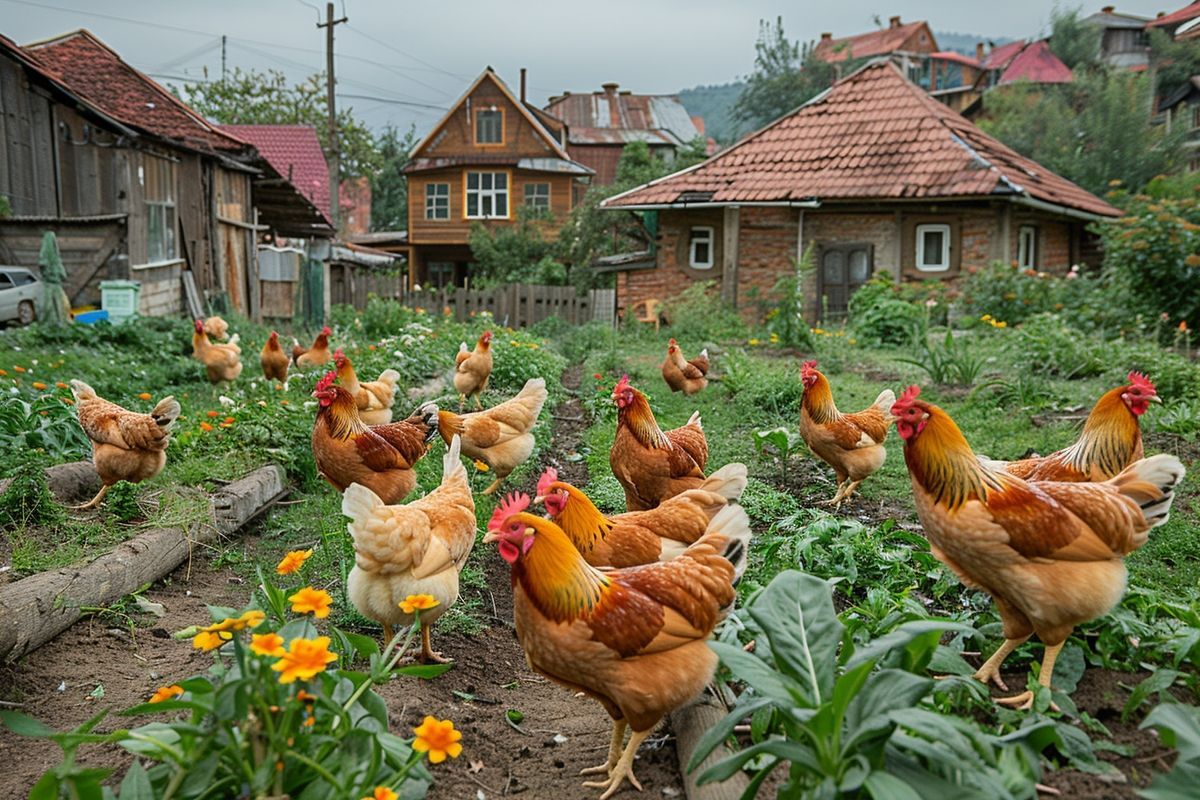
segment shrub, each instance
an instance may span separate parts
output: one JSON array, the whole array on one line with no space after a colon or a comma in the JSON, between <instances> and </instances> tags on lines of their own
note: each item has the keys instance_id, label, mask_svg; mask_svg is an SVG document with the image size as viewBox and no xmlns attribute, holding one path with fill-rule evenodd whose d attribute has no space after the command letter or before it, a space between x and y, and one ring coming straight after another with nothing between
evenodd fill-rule
<instances>
[{"instance_id":1,"label":"shrub","mask_svg":"<svg viewBox=\"0 0 1200 800\"><path fill-rule=\"evenodd\" d=\"M958 300L962 315L973 322L985 314L1011 325L1017 325L1038 314L1053 312L1071 315L1074 324L1089 328L1108 324L1114 309L1109 300L1110 295L1105 284L1096 277L1091 277L1074 268L1065 276L1057 276L1000 262L995 262L981 269L969 269Z\"/></svg>"},{"instance_id":2,"label":"shrub","mask_svg":"<svg viewBox=\"0 0 1200 800\"><path fill-rule=\"evenodd\" d=\"M1053 375L1065 378L1083 378L1100 374L1109 366L1110 358L1107 345L1097 336L1082 333L1068 325L1059 315L1044 313L1029 319L1016 330L1008 343L1009 354L1013 361L1038 374Z\"/></svg>"},{"instance_id":3,"label":"shrub","mask_svg":"<svg viewBox=\"0 0 1200 800\"><path fill-rule=\"evenodd\" d=\"M852 295L849 302L849 320L857 338L864 343L905 346L923 338L928 326L928 313L927 308L902 299L889 273L880 271Z\"/></svg>"},{"instance_id":4,"label":"shrub","mask_svg":"<svg viewBox=\"0 0 1200 800\"><path fill-rule=\"evenodd\" d=\"M745 339L747 335L747 325L734 309L722 300L715 281L697 282L665 303L665 315L670 322L671 332L676 338L692 341L725 341L733 339Z\"/></svg>"}]
</instances>

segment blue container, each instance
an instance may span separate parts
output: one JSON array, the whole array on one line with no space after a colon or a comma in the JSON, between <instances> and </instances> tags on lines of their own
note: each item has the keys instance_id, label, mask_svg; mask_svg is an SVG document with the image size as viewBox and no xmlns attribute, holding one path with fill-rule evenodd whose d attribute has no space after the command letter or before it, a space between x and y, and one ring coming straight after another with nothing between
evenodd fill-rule
<instances>
[{"instance_id":1,"label":"blue container","mask_svg":"<svg viewBox=\"0 0 1200 800\"><path fill-rule=\"evenodd\" d=\"M95 310L76 314L74 318L76 322L86 324L93 324L100 321L107 321L109 318L109 312L106 310Z\"/></svg>"}]
</instances>

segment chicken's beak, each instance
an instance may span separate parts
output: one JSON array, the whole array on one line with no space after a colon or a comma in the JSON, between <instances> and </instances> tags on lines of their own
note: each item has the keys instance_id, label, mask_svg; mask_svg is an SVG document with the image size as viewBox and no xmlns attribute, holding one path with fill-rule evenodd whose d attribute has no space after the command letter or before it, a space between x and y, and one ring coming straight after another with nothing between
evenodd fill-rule
<instances>
[{"instance_id":1,"label":"chicken's beak","mask_svg":"<svg viewBox=\"0 0 1200 800\"><path fill-rule=\"evenodd\" d=\"M533 502L536 504L543 504L545 500L545 495L539 495L535 497Z\"/></svg>"},{"instance_id":2,"label":"chicken's beak","mask_svg":"<svg viewBox=\"0 0 1200 800\"><path fill-rule=\"evenodd\" d=\"M490 531L488 531L482 539L482 543L487 544L497 541L500 537L496 534Z\"/></svg>"},{"instance_id":3,"label":"chicken's beak","mask_svg":"<svg viewBox=\"0 0 1200 800\"><path fill-rule=\"evenodd\" d=\"M1162 402L1161 398L1156 395L1149 395L1147 398L1148 401L1161 404Z\"/></svg>"}]
</instances>

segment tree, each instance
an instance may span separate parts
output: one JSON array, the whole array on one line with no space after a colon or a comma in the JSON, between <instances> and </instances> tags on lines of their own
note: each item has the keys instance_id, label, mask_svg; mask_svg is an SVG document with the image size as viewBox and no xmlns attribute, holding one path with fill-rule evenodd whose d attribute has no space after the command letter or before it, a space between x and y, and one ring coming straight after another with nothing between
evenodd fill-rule
<instances>
[{"instance_id":1,"label":"tree","mask_svg":"<svg viewBox=\"0 0 1200 800\"><path fill-rule=\"evenodd\" d=\"M1084 21L1079 8L1064 9L1056 5L1051 14L1051 32L1049 43L1051 51L1070 69L1093 67L1098 62L1101 32L1099 28Z\"/></svg>"},{"instance_id":2,"label":"tree","mask_svg":"<svg viewBox=\"0 0 1200 800\"><path fill-rule=\"evenodd\" d=\"M476 265L472 270L473 282L480 287L519 282L558 285L566 284L567 269L552 256L553 246L544 239L539 223L547 220L546 212L539 213L521 207L517 212L517 224L491 227L479 222L473 222L468 240Z\"/></svg>"},{"instance_id":3,"label":"tree","mask_svg":"<svg viewBox=\"0 0 1200 800\"><path fill-rule=\"evenodd\" d=\"M186 84L182 89L172 86L173 91L204 117L221 124L303 124L314 128L324 150L328 152L329 147L327 122L326 83L323 72L313 75L300 83L290 86L284 73L273 69L263 73L256 70L246 71L236 68L222 80ZM339 135L341 175L343 179L371 174L379 162L374 139L369 129L355 117L351 107L340 107L337 113Z\"/></svg>"},{"instance_id":4,"label":"tree","mask_svg":"<svg viewBox=\"0 0 1200 800\"><path fill-rule=\"evenodd\" d=\"M1172 37L1160 29L1151 29L1150 34L1150 45L1154 67L1157 72L1159 97L1165 98L1189 82L1193 75L1200 74L1200 45L1194 40L1175 41Z\"/></svg>"},{"instance_id":5,"label":"tree","mask_svg":"<svg viewBox=\"0 0 1200 800\"><path fill-rule=\"evenodd\" d=\"M401 170L407 161L417 141L414 125L402 137L396 128L388 125L376 141L380 167L370 175L372 193L371 230L404 230L407 226L408 193L406 177Z\"/></svg>"},{"instance_id":6,"label":"tree","mask_svg":"<svg viewBox=\"0 0 1200 800\"><path fill-rule=\"evenodd\" d=\"M778 17L774 24L761 20L756 46L755 71L746 79L746 86L733 108L733 117L739 121L758 127L782 116L798 107L829 87L836 78L837 73L833 65L814 56L815 45L789 41L784 32L782 18ZM848 71L852 71L854 64L846 63L843 67Z\"/></svg>"}]
</instances>

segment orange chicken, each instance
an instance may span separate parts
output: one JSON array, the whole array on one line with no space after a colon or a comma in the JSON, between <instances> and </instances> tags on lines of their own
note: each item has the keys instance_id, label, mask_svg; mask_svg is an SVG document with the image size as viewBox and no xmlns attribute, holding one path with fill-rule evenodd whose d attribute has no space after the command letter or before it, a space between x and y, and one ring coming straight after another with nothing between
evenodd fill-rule
<instances>
[{"instance_id":1,"label":"orange chicken","mask_svg":"<svg viewBox=\"0 0 1200 800\"><path fill-rule=\"evenodd\" d=\"M442 483L427 495L404 505L387 505L371 490L355 482L345 489L341 512L351 520L347 528L354 542L355 564L347 579L347 595L361 614L382 624L385 643L392 640L394 627L411 625L414 617L398 606L408 595L430 594L439 604L420 613L422 638L421 661L447 661L430 648L430 627L459 597L459 575L474 545L476 526L475 507L467 476L460 459L460 439L454 438L444 456Z\"/></svg>"},{"instance_id":2,"label":"orange chicken","mask_svg":"<svg viewBox=\"0 0 1200 800\"><path fill-rule=\"evenodd\" d=\"M804 391L801 406L800 434L815 455L833 468L837 482L836 494L825 504L839 506L851 496L863 480L881 467L885 460L886 452L883 446L891 420L887 412L895 400L894 392L888 388L882 391L870 407L858 413L843 414L836 407L828 380L816 367L815 360L803 363L801 374Z\"/></svg>"},{"instance_id":3,"label":"orange chicken","mask_svg":"<svg viewBox=\"0 0 1200 800\"><path fill-rule=\"evenodd\" d=\"M617 792L626 779L641 789L632 769L635 752L666 714L688 702L712 680L718 658L706 644L716 624L735 599L733 583L739 567L720 555L732 549L744 557L750 536L749 520L743 508L728 505L712 518L704 535L674 560L603 572L589 565L556 523L527 512L529 496L512 494L495 510L483 542L496 544L502 558L512 566L515 628L532 669L574 692L582 692L600 702L615 722L607 762L585 771L604 774L603 780L585 785L603 789L602 800ZM633 730L627 745L623 745L626 727ZM736 539L741 547L729 548Z\"/></svg>"},{"instance_id":4,"label":"orange chicken","mask_svg":"<svg viewBox=\"0 0 1200 800\"><path fill-rule=\"evenodd\" d=\"M219 316L210 316L204 320L204 328L206 333L213 339L224 341L228 339L228 323Z\"/></svg>"},{"instance_id":5,"label":"orange chicken","mask_svg":"<svg viewBox=\"0 0 1200 800\"><path fill-rule=\"evenodd\" d=\"M708 447L698 412L694 413L685 426L664 433L658 425L645 395L630 385L628 376L624 375L613 389L612 398L618 409L617 431L610 452L610 467L624 489L629 512L655 508L663 501L689 489L699 488L705 480L703 471L707 461Z\"/></svg>"},{"instance_id":6,"label":"orange chicken","mask_svg":"<svg viewBox=\"0 0 1200 800\"><path fill-rule=\"evenodd\" d=\"M324 366L332 360L332 356L329 350L328 338L332 330L326 325L317 336L310 348L304 348L293 338L292 359L296 367L303 370L307 370Z\"/></svg>"},{"instance_id":7,"label":"orange chicken","mask_svg":"<svg viewBox=\"0 0 1200 800\"><path fill-rule=\"evenodd\" d=\"M1005 657L1035 633L1046 647L1038 683L1050 688L1055 660L1074 627L1109 613L1125 592L1127 573L1123 558L1145 544L1150 529L1166 521L1176 488L1185 476L1183 466L1175 456L1159 455L1136 461L1110 480L1096 483L1028 481L982 464L946 411L919 398L920 388L911 386L892 407L912 483L916 508L933 553L968 586L991 594L1002 621L1005 641L973 677L1007 690L999 672ZM1030 709L1034 694L1028 691L997 702Z\"/></svg>"},{"instance_id":8,"label":"orange chicken","mask_svg":"<svg viewBox=\"0 0 1200 800\"><path fill-rule=\"evenodd\" d=\"M672 392L682 391L685 395L692 395L704 389L708 382L706 377L709 367L708 349L703 350L697 358L686 361L675 338L670 338L667 355L661 366L663 378Z\"/></svg>"},{"instance_id":9,"label":"orange chicken","mask_svg":"<svg viewBox=\"0 0 1200 800\"><path fill-rule=\"evenodd\" d=\"M136 483L156 477L165 466L171 428L182 411L179 404L171 395L160 400L149 414L135 413L99 397L89 385L79 380L71 380L79 423L92 444L94 466L102 481L98 494L89 502L76 508L83 510L97 507L111 486L120 481Z\"/></svg>"},{"instance_id":10,"label":"orange chicken","mask_svg":"<svg viewBox=\"0 0 1200 800\"><path fill-rule=\"evenodd\" d=\"M385 369L374 382L359 383L351 360L339 349L333 354L339 383L355 398L360 417L364 423L371 425L386 424L390 422L392 417L392 409L400 375L395 369Z\"/></svg>"},{"instance_id":11,"label":"orange chicken","mask_svg":"<svg viewBox=\"0 0 1200 800\"><path fill-rule=\"evenodd\" d=\"M290 360L283 350L279 342L279 336L276 331L272 331L260 354L260 362L264 376L268 380L287 383Z\"/></svg>"},{"instance_id":12,"label":"orange chicken","mask_svg":"<svg viewBox=\"0 0 1200 800\"><path fill-rule=\"evenodd\" d=\"M194 323L193 346L193 357L205 365L208 379L214 384L223 381L232 382L240 375L243 367L240 357L240 349L235 338L226 344L213 344L209 340L202 320L198 319Z\"/></svg>"},{"instance_id":13,"label":"orange chicken","mask_svg":"<svg viewBox=\"0 0 1200 800\"><path fill-rule=\"evenodd\" d=\"M492 494L507 476L531 455L535 442L532 432L548 395L543 378L534 378L529 380L515 397L489 409L462 415L443 410L439 412L439 431L444 441L449 442L455 434L462 438L462 451L465 456L483 462L493 474L494 481L482 494Z\"/></svg>"},{"instance_id":14,"label":"orange chicken","mask_svg":"<svg viewBox=\"0 0 1200 800\"><path fill-rule=\"evenodd\" d=\"M482 409L480 396L486 389L493 366L493 358L490 348L492 337L491 331L485 331L479 338L473 351L468 351L466 342L460 343L460 349L456 356L456 366L453 380L454 385L460 396L459 406L461 411L467 397L475 398L476 411Z\"/></svg>"}]
</instances>

